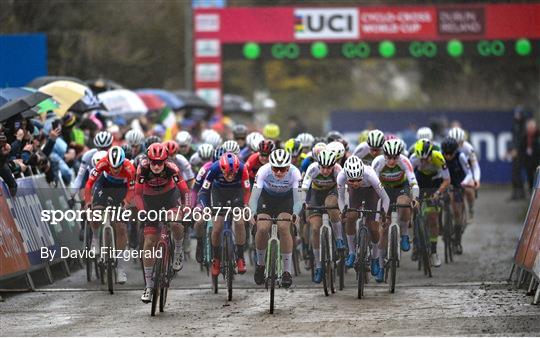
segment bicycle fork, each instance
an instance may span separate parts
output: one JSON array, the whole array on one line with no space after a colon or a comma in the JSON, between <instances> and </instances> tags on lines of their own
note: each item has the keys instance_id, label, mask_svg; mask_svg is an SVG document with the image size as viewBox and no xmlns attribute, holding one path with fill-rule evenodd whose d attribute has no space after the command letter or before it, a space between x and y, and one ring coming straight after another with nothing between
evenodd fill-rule
<instances>
[{"instance_id":1,"label":"bicycle fork","mask_svg":"<svg viewBox=\"0 0 540 338\"><path fill-rule=\"evenodd\" d=\"M332 229L329 225L329 218L328 214L323 214L322 217L322 224L320 229L319 240L319 254L322 255L322 247L324 231L328 233L329 251L329 257L326 258L333 262L333 247L334 243L333 242Z\"/></svg>"},{"instance_id":2,"label":"bicycle fork","mask_svg":"<svg viewBox=\"0 0 540 338\"><path fill-rule=\"evenodd\" d=\"M391 246L390 235L392 231L393 228L396 228L397 236L397 246L398 244L397 253L397 257L398 263L400 260L401 253L400 242L400 237L401 239L400 231L400 227L398 223L398 214L396 211L392 211L391 214L391 223L389 226L388 231L387 246L387 250L386 261L388 261L388 256L391 251Z\"/></svg>"}]
</instances>

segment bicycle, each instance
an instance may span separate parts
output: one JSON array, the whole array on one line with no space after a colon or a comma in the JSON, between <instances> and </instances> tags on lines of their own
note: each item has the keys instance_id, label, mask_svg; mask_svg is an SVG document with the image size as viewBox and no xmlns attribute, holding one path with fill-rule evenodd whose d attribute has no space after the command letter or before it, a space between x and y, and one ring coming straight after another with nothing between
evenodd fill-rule
<instances>
[{"instance_id":1,"label":"bicycle","mask_svg":"<svg viewBox=\"0 0 540 338\"><path fill-rule=\"evenodd\" d=\"M454 217L451 204L449 193L445 192L443 196L443 209L442 213L440 217L440 223L442 226L442 230L444 247L445 263L453 262L454 248L454 242L453 238L454 230Z\"/></svg>"},{"instance_id":2,"label":"bicycle","mask_svg":"<svg viewBox=\"0 0 540 338\"><path fill-rule=\"evenodd\" d=\"M401 249L399 239L401 236L400 231L400 227L398 223L398 214L397 209L402 208L408 208L412 209L412 205L408 204L391 203L389 208L391 217L391 222L388 228L388 243L387 250L388 254L385 263L386 273L385 275L387 279L389 275L390 277L389 290L390 294L395 292L396 279L397 273L397 269L399 265L401 254Z\"/></svg>"},{"instance_id":3,"label":"bicycle","mask_svg":"<svg viewBox=\"0 0 540 338\"><path fill-rule=\"evenodd\" d=\"M266 289L270 288L270 314L273 314L274 310L274 297L276 282L279 286L283 271L283 265L281 253L280 241L278 235L278 227L277 222L280 221L292 222L292 219L284 219L272 217L270 218L258 218L257 220L272 221L271 234L267 245L266 254L265 277L265 283Z\"/></svg>"},{"instance_id":4,"label":"bicycle","mask_svg":"<svg viewBox=\"0 0 540 338\"><path fill-rule=\"evenodd\" d=\"M228 301L232 301L233 287L233 283L235 272L236 259L235 238L232 226L233 223L230 217L230 212L227 212L224 222L220 240L222 252L221 253L221 263L220 270L224 277L226 284ZM212 284L214 293L218 293L218 276L212 276ZM228 208L233 203L230 200L226 204Z\"/></svg>"},{"instance_id":5,"label":"bicycle","mask_svg":"<svg viewBox=\"0 0 540 338\"><path fill-rule=\"evenodd\" d=\"M95 252L92 258L88 253L92 250L91 243L92 243L93 231L87 219L85 219L83 225L84 230L83 235L83 242L85 247L85 251L87 254L85 260L87 282L91 282L92 278L92 270L94 270L97 279L100 279L98 259Z\"/></svg>"},{"instance_id":6,"label":"bicycle","mask_svg":"<svg viewBox=\"0 0 540 338\"><path fill-rule=\"evenodd\" d=\"M174 277L175 273L172 267L173 266L174 252L174 246L171 234L171 222L161 222L157 225L161 228L159 240L156 246L156 251L161 253L161 257L156 257L153 268L152 277L154 282L154 286L152 292L151 316L155 316L157 304L159 298L159 312L163 312L166 303L170 281Z\"/></svg>"},{"instance_id":7,"label":"bicycle","mask_svg":"<svg viewBox=\"0 0 540 338\"><path fill-rule=\"evenodd\" d=\"M428 232L427 231L425 223L425 216L427 207L428 207L426 202L433 200L426 195L425 193L423 198L419 200L420 205L419 212L414 213L414 230L415 238L414 242L417 249L418 257L418 270L423 270L425 276L432 277L432 273L430 261L431 245Z\"/></svg>"},{"instance_id":8,"label":"bicycle","mask_svg":"<svg viewBox=\"0 0 540 338\"><path fill-rule=\"evenodd\" d=\"M339 209L339 207L313 206L306 206L306 210L321 211L322 213L322 224L320 230L320 242L319 246L321 258L320 258L323 269L323 289L326 297L331 293L335 293L335 288L334 284L335 278L334 258L336 255L334 251L334 235L331 227L329 224L329 217L327 213L328 210L332 210Z\"/></svg>"},{"instance_id":9,"label":"bicycle","mask_svg":"<svg viewBox=\"0 0 540 338\"><path fill-rule=\"evenodd\" d=\"M114 257L114 253L116 252L115 243L115 232L110 223L110 219L107 218L106 222L100 227L100 252L99 267L101 283L105 285L105 274L107 277L107 287L110 294L114 294L114 285L117 281L117 261ZM102 252L101 248L105 248L105 253ZM111 199L109 196L109 202Z\"/></svg>"}]
</instances>

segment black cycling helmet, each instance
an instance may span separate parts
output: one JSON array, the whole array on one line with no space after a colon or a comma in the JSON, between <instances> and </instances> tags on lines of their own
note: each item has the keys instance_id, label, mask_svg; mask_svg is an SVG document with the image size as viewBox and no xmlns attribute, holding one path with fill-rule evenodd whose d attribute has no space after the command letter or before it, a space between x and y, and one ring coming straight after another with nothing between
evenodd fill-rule
<instances>
[{"instance_id":1,"label":"black cycling helmet","mask_svg":"<svg viewBox=\"0 0 540 338\"><path fill-rule=\"evenodd\" d=\"M327 143L329 143L343 138L343 135L338 131L335 130L328 132L326 139Z\"/></svg>"},{"instance_id":2,"label":"black cycling helmet","mask_svg":"<svg viewBox=\"0 0 540 338\"><path fill-rule=\"evenodd\" d=\"M153 135L148 137L147 137L145 141L145 144L147 148L152 144L155 143L161 143L161 138L159 136Z\"/></svg>"},{"instance_id":3,"label":"black cycling helmet","mask_svg":"<svg viewBox=\"0 0 540 338\"><path fill-rule=\"evenodd\" d=\"M441 147L443 154L453 154L457 151L459 147L458 142L454 138L446 136L443 140L441 144Z\"/></svg>"},{"instance_id":4,"label":"black cycling helmet","mask_svg":"<svg viewBox=\"0 0 540 338\"><path fill-rule=\"evenodd\" d=\"M242 138L246 138L247 136L248 131L246 126L243 124L238 124L234 126L232 132L233 132L233 136L235 139Z\"/></svg>"},{"instance_id":5,"label":"black cycling helmet","mask_svg":"<svg viewBox=\"0 0 540 338\"><path fill-rule=\"evenodd\" d=\"M132 149L130 145L126 144L125 144L120 147L124 150L125 155L127 159L132 159L133 155Z\"/></svg>"}]
</instances>

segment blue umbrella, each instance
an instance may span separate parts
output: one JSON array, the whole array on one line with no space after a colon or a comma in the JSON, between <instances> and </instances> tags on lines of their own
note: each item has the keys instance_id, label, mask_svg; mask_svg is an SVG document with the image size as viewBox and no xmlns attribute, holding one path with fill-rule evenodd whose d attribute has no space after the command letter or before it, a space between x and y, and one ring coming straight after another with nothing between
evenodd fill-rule
<instances>
[{"instance_id":1,"label":"blue umbrella","mask_svg":"<svg viewBox=\"0 0 540 338\"><path fill-rule=\"evenodd\" d=\"M4 89L0 89L0 106L3 105L9 101L31 94L32 92L28 90L21 88L2 88Z\"/></svg>"},{"instance_id":2,"label":"blue umbrella","mask_svg":"<svg viewBox=\"0 0 540 338\"><path fill-rule=\"evenodd\" d=\"M161 89L139 89L141 90L136 90L136 92L146 93L155 95L157 96L165 102L171 109L176 110L183 108L186 104L175 95L171 92Z\"/></svg>"}]
</instances>

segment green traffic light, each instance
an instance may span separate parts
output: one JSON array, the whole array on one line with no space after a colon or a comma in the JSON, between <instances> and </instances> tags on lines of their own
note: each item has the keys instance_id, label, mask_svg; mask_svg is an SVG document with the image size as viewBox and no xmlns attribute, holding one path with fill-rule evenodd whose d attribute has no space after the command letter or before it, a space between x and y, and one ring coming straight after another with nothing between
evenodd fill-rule
<instances>
[{"instance_id":1,"label":"green traffic light","mask_svg":"<svg viewBox=\"0 0 540 338\"><path fill-rule=\"evenodd\" d=\"M312 56L318 59L321 59L326 57L328 53L328 48L326 43L322 42L316 42L311 45L311 52Z\"/></svg>"},{"instance_id":2,"label":"green traffic light","mask_svg":"<svg viewBox=\"0 0 540 338\"><path fill-rule=\"evenodd\" d=\"M522 39L517 40L515 44L515 50L518 55L522 56L526 56L530 54L532 50L532 46L529 40L524 38L520 38Z\"/></svg>"},{"instance_id":3,"label":"green traffic light","mask_svg":"<svg viewBox=\"0 0 540 338\"><path fill-rule=\"evenodd\" d=\"M458 57L462 55L464 50L462 42L456 39L451 39L447 44L447 51L450 56L454 57Z\"/></svg>"},{"instance_id":4,"label":"green traffic light","mask_svg":"<svg viewBox=\"0 0 540 338\"><path fill-rule=\"evenodd\" d=\"M260 56L261 50L260 46L256 43L250 42L244 45L243 50L243 54L246 59L250 59L251 60L256 59Z\"/></svg>"},{"instance_id":5,"label":"green traffic light","mask_svg":"<svg viewBox=\"0 0 540 338\"><path fill-rule=\"evenodd\" d=\"M393 42L387 40L383 40L379 45L379 51L380 55L386 58L389 58L395 55L396 51L396 48Z\"/></svg>"}]
</instances>

